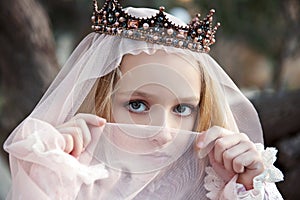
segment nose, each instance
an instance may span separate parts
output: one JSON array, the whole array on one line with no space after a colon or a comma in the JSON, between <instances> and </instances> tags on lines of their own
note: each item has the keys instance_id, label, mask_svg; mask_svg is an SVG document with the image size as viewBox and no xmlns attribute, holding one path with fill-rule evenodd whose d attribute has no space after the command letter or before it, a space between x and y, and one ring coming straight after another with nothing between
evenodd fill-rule
<instances>
[{"instance_id":1,"label":"nose","mask_svg":"<svg viewBox=\"0 0 300 200\"><path fill-rule=\"evenodd\" d=\"M162 146L170 142L171 140L172 142L173 137L171 133L171 130L165 127L162 127L162 128L157 134L150 138L154 145L157 146Z\"/></svg>"},{"instance_id":2,"label":"nose","mask_svg":"<svg viewBox=\"0 0 300 200\"><path fill-rule=\"evenodd\" d=\"M173 138L170 127L171 129L173 126L172 120L169 112L168 109L167 109L160 105L154 105L156 106L152 106L150 113L151 117L151 125L155 126L159 126L161 127L157 132L157 134L156 134L150 138L153 143L158 146L161 146L171 141Z\"/></svg>"}]
</instances>

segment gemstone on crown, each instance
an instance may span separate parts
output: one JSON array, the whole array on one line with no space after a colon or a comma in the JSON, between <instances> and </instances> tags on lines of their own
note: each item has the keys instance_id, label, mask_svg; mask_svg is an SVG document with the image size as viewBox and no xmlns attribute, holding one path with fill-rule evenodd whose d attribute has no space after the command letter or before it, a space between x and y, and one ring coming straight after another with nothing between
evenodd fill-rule
<instances>
[{"instance_id":1,"label":"gemstone on crown","mask_svg":"<svg viewBox=\"0 0 300 200\"><path fill-rule=\"evenodd\" d=\"M196 15L187 26L182 26L176 25L171 21L169 20L164 12L165 8L161 6L158 13L154 16L146 18L139 18L126 13L123 9L118 0L106 0L102 8L99 11L97 0L93 0L94 11L92 17L92 30L98 33L111 35L115 35L136 40L140 40L152 43L175 47L179 48L188 49L192 51L208 53L210 50L210 45L215 44L215 35L220 23L218 23L213 27L212 23L215 10L211 9L208 15L202 20L200 20L200 14Z\"/></svg>"}]
</instances>

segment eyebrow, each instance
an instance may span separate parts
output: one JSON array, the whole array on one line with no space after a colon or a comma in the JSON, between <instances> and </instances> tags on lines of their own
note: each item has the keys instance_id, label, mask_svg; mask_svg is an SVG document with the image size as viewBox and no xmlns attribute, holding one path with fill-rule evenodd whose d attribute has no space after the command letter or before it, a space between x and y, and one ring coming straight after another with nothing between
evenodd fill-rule
<instances>
[{"instance_id":1,"label":"eyebrow","mask_svg":"<svg viewBox=\"0 0 300 200\"><path fill-rule=\"evenodd\" d=\"M129 96L129 95L134 96L140 96L146 98L146 99L150 99L155 97L156 96L145 92L139 91L125 91L123 92L119 92L119 94ZM200 96L199 98L195 96L192 96L188 97L178 98L179 101L186 102L199 102L200 100Z\"/></svg>"},{"instance_id":2,"label":"eyebrow","mask_svg":"<svg viewBox=\"0 0 300 200\"><path fill-rule=\"evenodd\" d=\"M129 96L141 96L145 98L153 98L154 96L154 95L147 93L139 91L125 91L123 92L119 92L118 94Z\"/></svg>"}]
</instances>

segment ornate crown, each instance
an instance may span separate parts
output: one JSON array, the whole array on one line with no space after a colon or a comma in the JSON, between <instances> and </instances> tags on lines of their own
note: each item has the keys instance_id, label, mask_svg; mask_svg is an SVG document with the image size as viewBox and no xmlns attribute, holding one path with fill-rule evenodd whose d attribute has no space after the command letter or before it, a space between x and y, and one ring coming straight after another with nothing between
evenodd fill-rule
<instances>
[{"instance_id":1,"label":"ornate crown","mask_svg":"<svg viewBox=\"0 0 300 200\"><path fill-rule=\"evenodd\" d=\"M156 15L149 18L139 18L126 13L123 9L118 0L106 0L103 7L99 10L97 1L93 0L94 11L92 18L93 23L92 28L95 32L111 35L115 35L136 40L140 40L152 43L187 49L198 52L207 52L211 51L209 46L215 43L215 34L221 23L217 23L214 27L212 25L214 10L210 10L209 14L202 20L200 20L200 14L197 14L187 26L182 26L176 25L171 21L169 20L164 12L165 8L160 6L159 12Z\"/></svg>"}]
</instances>

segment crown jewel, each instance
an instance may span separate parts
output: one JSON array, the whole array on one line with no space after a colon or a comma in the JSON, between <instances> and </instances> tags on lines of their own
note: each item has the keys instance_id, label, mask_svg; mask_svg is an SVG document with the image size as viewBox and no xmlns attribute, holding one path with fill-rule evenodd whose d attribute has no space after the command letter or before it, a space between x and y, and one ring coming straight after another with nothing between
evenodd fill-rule
<instances>
[{"instance_id":1,"label":"crown jewel","mask_svg":"<svg viewBox=\"0 0 300 200\"><path fill-rule=\"evenodd\" d=\"M197 14L187 26L182 26L176 25L171 21L169 20L164 12L165 8L160 6L159 12L156 15L149 18L139 18L126 13L123 9L118 0L106 0L103 7L99 10L97 1L93 0L94 11L92 18L92 29L96 32L111 35L115 35L132 39L170 46L187 49L198 52L207 52L211 51L209 46L215 43L215 34L221 23L217 23L214 27L212 25L214 10L210 10L209 14L202 20L200 20L200 14Z\"/></svg>"}]
</instances>

